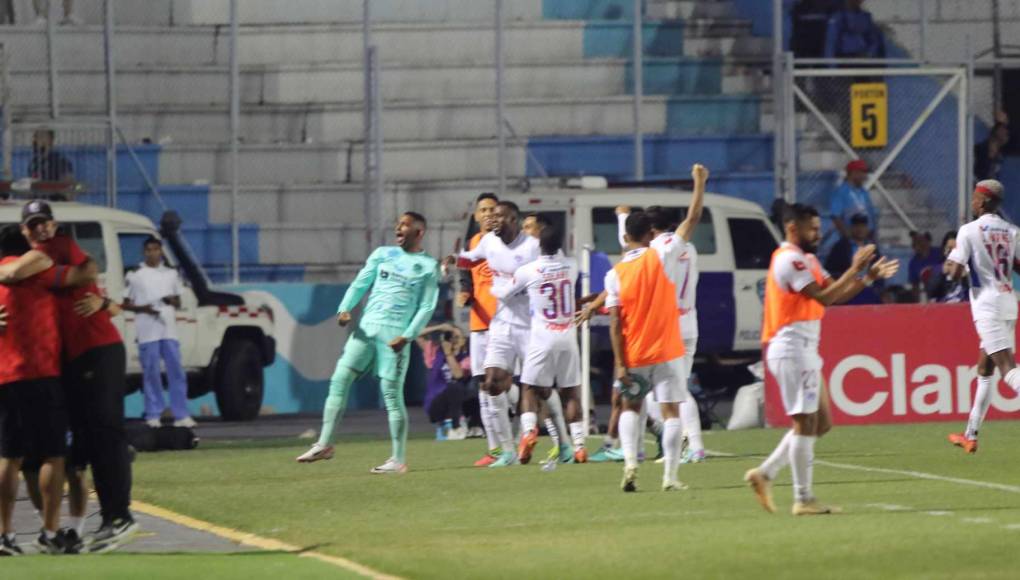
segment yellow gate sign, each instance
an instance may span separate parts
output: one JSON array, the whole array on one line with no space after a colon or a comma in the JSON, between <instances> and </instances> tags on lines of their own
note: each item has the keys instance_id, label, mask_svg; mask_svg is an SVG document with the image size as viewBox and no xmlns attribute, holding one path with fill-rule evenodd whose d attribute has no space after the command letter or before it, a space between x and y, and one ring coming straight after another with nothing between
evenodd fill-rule
<instances>
[{"instance_id":1,"label":"yellow gate sign","mask_svg":"<svg viewBox=\"0 0 1020 580\"><path fill-rule=\"evenodd\" d=\"M851 147L856 148L881 148L887 146L888 134L888 92L886 83L856 83L851 86L851 98L850 102L851 116Z\"/></svg>"}]
</instances>

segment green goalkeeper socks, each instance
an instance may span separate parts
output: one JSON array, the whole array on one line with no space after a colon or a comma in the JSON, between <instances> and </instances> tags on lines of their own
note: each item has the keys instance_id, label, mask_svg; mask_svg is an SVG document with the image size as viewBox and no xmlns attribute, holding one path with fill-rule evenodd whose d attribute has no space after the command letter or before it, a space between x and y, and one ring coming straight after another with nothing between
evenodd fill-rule
<instances>
[{"instance_id":1,"label":"green goalkeeper socks","mask_svg":"<svg viewBox=\"0 0 1020 580\"><path fill-rule=\"evenodd\" d=\"M338 364L330 381L329 392L325 402L323 414L323 424L318 443L322 446L332 445L334 432L337 420L341 418L346 408L347 401L351 386L357 377L355 371Z\"/></svg>"}]
</instances>

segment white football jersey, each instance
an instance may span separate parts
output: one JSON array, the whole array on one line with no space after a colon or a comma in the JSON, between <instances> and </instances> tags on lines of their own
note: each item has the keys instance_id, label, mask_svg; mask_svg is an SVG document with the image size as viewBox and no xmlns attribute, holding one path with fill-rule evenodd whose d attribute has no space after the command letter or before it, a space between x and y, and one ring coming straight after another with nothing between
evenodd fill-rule
<instances>
[{"instance_id":1,"label":"white football jersey","mask_svg":"<svg viewBox=\"0 0 1020 580\"><path fill-rule=\"evenodd\" d=\"M968 268L970 280L970 301L973 320L1017 320L1017 300L1014 295L1012 280L1013 265L1020 250L1020 229L995 214L986 214L960 228L956 238L956 247L947 258Z\"/></svg>"},{"instance_id":2,"label":"white football jersey","mask_svg":"<svg viewBox=\"0 0 1020 580\"><path fill-rule=\"evenodd\" d=\"M527 296L506 291L512 283L515 272L523 265L533 262L539 255L538 239L521 232L514 241L507 245L493 231L481 238L478 244L474 249L461 252L460 258L468 264L482 260L486 260L493 275L492 295L499 297L494 319L517 326L528 326L530 322Z\"/></svg>"},{"instance_id":3,"label":"white football jersey","mask_svg":"<svg viewBox=\"0 0 1020 580\"><path fill-rule=\"evenodd\" d=\"M561 253L554 256L543 255L536 260L519 268L514 275L512 283L505 289L494 291L494 295L504 292L512 294L527 293L533 340L536 334L552 333L571 338L576 337L576 330L572 322L575 309L575 285L578 275L578 267L575 260L567 258Z\"/></svg>"}]
</instances>

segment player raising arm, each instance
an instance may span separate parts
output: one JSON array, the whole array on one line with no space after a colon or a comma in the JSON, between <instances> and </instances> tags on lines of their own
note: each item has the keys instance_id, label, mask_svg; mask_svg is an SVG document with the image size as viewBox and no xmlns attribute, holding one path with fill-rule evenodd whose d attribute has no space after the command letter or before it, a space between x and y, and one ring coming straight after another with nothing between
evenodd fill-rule
<instances>
[{"instance_id":1,"label":"player raising arm","mask_svg":"<svg viewBox=\"0 0 1020 580\"><path fill-rule=\"evenodd\" d=\"M998 369L1005 382L1015 391L1020 391L1020 374L1014 360L1017 305L1012 282L1012 271L1020 249L1020 230L1003 218L999 212L1003 199L1003 185L995 180L986 180L978 183L972 196L971 207L975 219L961 227L956 237L957 245L945 261L946 274L955 281L967 274L966 264L970 265L970 302L973 320L980 342L977 389L965 433L949 434L949 441L971 454L977 453L977 436L991 401L994 371Z\"/></svg>"},{"instance_id":2,"label":"player raising arm","mask_svg":"<svg viewBox=\"0 0 1020 580\"><path fill-rule=\"evenodd\" d=\"M414 212L406 212L400 217L395 230L396 246L384 246L375 250L346 292L338 308L337 322L342 327L351 322L351 313L367 291L372 290L361 318L348 339L330 382L330 389L324 406L323 427L318 441L308 451L297 458L298 462L308 463L334 457L333 437L336 422L344 412L351 386L357 377L370 370L379 380L388 415L393 455L383 464L373 469L373 473L405 473L407 469L405 453L408 428L408 417L404 401L403 388L409 360L410 344L430 319L437 303L438 291L438 265L436 260L424 252L421 245L426 229L426 218Z\"/></svg>"},{"instance_id":3,"label":"player raising arm","mask_svg":"<svg viewBox=\"0 0 1020 580\"><path fill-rule=\"evenodd\" d=\"M815 440L831 428L828 405L821 378L822 360L818 353L821 325L825 307L846 302L877 280L891 277L898 269L898 262L881 259L871 264L875 251L874 245L864 246L854 255L850 269L835 281L824 271L814 253L821 238L819 213L812 207L800 204L788 206L784 221L785 241L773 253L766 283L762 337L768 368L779 384L784 407L794 424L768 459L757 468L748 471L744 476L763 507L770 512L776 511L771 494L771 483L780 469L790 462L793 471L794 503L792 511L794 515L828 514L837 510L817 502L812 491L812 466Z\"/></svg>"}]
</instances>

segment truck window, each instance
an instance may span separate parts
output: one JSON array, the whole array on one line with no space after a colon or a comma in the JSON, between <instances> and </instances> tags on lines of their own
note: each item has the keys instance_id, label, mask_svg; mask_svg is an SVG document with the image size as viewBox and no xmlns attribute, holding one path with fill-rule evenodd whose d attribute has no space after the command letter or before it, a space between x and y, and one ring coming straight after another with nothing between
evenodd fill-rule
<instances>
[{"instance_id":1,"label":"truck window","mask_svg":"<svg viewBox=\"0 0 1020 580\"><path fill-rule=\"evenodd\" d=\"M618 239L618 224L615 212L615 207L598 207L592 209L593 232L595 251L610 254L620 254L621 250ZM695 247L699 255L710 255L716 253L716 238L710 209L704 207L699 225L695 229L691 242ZM672 221L678 224L687 216L687 207L669 207L665 209L673 215Z\"/></svg>"},{"instance_id":2,"label":"truck window","mask_svg":"<svg viewBox=\"0 0 1020 580\"><path fill-rule=\"evenodd\" d=\"M144 261L143 252L143 243L153 234L140 232L120 232L118 235L118 241L121 253L125 274L130 271L137 269L139 265ZM176 268L176 262L168 245L164 245L163 249L168 267L172 268Z\"/></svg>"},{"instance_id":3,"label":"truck window","mask_svg":"<svg viewBox=\"0 0 1020 580\"><path fill-rule=\"evenodd\" d=\"M98 222L73 222L60 224L59 231L73 238L82 250L95 260L100 272L107 272L107 260L103 238L102 227Z\"/></svg>"},{"instance_id":4,"label":"truck window","mask_svg":"<svg viewBox=\"0 0 1020 580\"><path fill-rule=\"evenodd\" d=\"M768 269L772 253L777 247L775 239L770 231L762 220L753 218L729 218L728 222L734 251L735 264L737 269L746 269L761 270Z\"/></svg>"}]
</instances>

